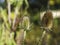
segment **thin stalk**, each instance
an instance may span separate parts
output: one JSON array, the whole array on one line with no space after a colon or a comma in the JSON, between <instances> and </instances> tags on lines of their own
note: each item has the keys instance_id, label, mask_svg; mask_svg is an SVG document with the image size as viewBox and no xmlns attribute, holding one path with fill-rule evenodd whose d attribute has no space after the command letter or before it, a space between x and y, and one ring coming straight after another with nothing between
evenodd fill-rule
<instances>
[{"instance_id":1,"label":"thin stalk","mask_svg":"<svg viewBox=\"0 0 60 45\"><path fill-rule=\"evenodd\" d=\"M9 0L7 0L8 10L8 20L11 25L11 18L10 20L11 10L11 4Z\"/></svg>"},{"instance_id":2,"label":"thin stalk","mask_svg":"<svg viewBox=\"0 0 60 45\"><path fill-rule=\"evenodd\" d=\"M24 29L20 29L19 36L17 38L17 42L16 40L17 45L24 45L24 41L23 43L24 39Z\"/></svg>"},{"instance_id":3,"label":"thin stalk","mask_svg":"<svg viewBox=\"0 0 60 45\"><path fill-rule=\"evenodd\" d=\"M13 27L14 27L16 20L16 18L18 14L18 7L16 7L15 10L15 16L13 22Z\"/></svg>"},{"instance_id":4,"label":"thin stalk","mask_svg":"<svg viewBox=\"0 0 60 45\"><path fill-rule=\"evenodd\" d=\"M43 31L43 33L40 40L39 41L38 45L41 45L44 37L46 36L46 31Z\"/></svg>"}]
</instances>

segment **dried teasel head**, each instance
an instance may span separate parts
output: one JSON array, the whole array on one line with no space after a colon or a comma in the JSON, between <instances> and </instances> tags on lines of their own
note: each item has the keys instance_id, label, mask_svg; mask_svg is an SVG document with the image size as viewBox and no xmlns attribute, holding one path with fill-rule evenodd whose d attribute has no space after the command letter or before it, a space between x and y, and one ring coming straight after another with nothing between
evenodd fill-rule
<instances>
[{"instance_id":1,"label":"dried teasel head","mask_svg":"<svg viewBox=\"0 0 60 45\"><path fill-rule=\"evenodd\" d=\"M46 11L46 12L42 18L42 22L41 20L42 24L42 27L47 27L45 28L51 29L53 24L53 15L51 11Z\"/></svg>"}]
</instances>

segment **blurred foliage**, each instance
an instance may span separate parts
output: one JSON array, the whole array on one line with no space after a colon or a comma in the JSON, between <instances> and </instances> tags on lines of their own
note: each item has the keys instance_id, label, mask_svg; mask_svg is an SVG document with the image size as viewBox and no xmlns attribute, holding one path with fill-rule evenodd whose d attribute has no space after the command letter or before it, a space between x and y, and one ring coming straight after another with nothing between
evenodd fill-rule
<instances>
[{"instance_id":1,"label":"blurred foliage","mask_svg":"<svg viewBox=\"0 0 60 45\"><path fill-rule=\"evenodd\" d=\"M11 17L10 17L13 21L15 17L15 12L14 12L17 7L19 11L18 11L18 15L21 16L19 18L21 18L23 16L23 19L22 22L19 23L19 26L17 26L17 29L18 31L16 31L17 34L17 37L19 37L20 33L22 33L20 31L23 28L25 32L24 32L24 35L23 36L24 36L24 42L23 42L23 45L39 45L43 31L42 29L40 29L41 23L40 23L41 21L40 21L40 13L42 10L46 10L47 7L47 3L46 2L48 2L47 0L36 0L34 1L34 0L29 0L27 1L27 0L8 0L11 3L11 6L12 7L11 10L14 10L14 11L11 11ZM8 22L8 14L7 14L7 10L9 10L7 9L7 2L4 2L4 3L0 3L0 45L16 45L16 43L14 39L15 32L11 32L11 25L9 24L9 22ZM53 21L53 32L55 32L56 34L60 34L60 18L56 18L56 19L54 19L54 21ZM60 0L50 0L49 3L50 4L50 8L54 9L55 8L58 9L56 8L58 6L59 9L59 6L58 6L60 4ZM57 38L53 38L53 37L52 38L50 34L48 34L48 36L44 38L47 38L47 41L50 41L52 45L55 45L53 44L54 41L57 40L57 42L56 43L58 43L58 45L60 45L59 43L60 43L59 41L60 41L60 38L58 37ZM23 11L21 12L21 10ZM4 0L7 1L7 0ZM57 3L57 6L56 6ZM31 2L31 1L33 1ZM42 2L40 3L40 2ZM56 6L56 7L55 6ZM46 39L45 40L46 40ZM49 42L48 43L49 43Z\"/></svg>"}]
</instances>

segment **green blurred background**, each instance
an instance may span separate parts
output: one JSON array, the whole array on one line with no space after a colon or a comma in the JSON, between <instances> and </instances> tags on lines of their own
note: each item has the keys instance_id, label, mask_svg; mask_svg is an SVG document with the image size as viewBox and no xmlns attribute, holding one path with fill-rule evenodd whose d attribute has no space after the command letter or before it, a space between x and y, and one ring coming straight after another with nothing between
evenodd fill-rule
<instances>
[{"instance_id":1,"label":"green blurred background","mask_svg":"<svg viewBox=\"0 0 60 45\"><path fill-rule=\"evenodd\" d=\"M15 14L15 10L17 6L18 7L18 11L19 9L17 16L18 14L17 18L19 18L23 17L25 20L24 16L28 17L25 21L23 20L25 22L21 23L22 18L20 21L19 25L18 24L15 24L19 26L16 26L17 27L16 31L17 29L16 34L17 32L16 37L18 37L19 36L21 32L18 32L23 28L24 29L24 33L23 36L25 37L23 42L24 43L20 45L40 45L40 43L44 43L44 41L42 42L40 42L42 34L44 30L39 28L41 27L41 18L41 16L40 18L41 14L42 13L47 10L48 10L48 5L49 7L49 8L52 12L56 11L56 13L57 13L60 12L60 0L0 0L0 45L19 45L17 44L16 43L14 39L15 33L13 30L12 33L10 32L11 30L11 26L13 25L9 24L8 19L8 5L9 1L10 3L11 8L10 6L11 10L10 8L11 11L11 15L10 13L11 17L10 15L11 21L14 21ZM54 20L53 21L53 25L52 29L55 34L52 36L53 35L48 33L47 36L48 34L47 40L45 36L45 41L48 43L44 45L60 45L60 16L59 18L60 15L60 14L59 14L56 14ZM28 26L30 26L29 30L28 28L27 30ZM10 36L8 35L12 34L12 36ZM57 36L58 37L55 36L56 34ZM56 16L57 15L57 18Z\"/></svg>"}]
</instances>

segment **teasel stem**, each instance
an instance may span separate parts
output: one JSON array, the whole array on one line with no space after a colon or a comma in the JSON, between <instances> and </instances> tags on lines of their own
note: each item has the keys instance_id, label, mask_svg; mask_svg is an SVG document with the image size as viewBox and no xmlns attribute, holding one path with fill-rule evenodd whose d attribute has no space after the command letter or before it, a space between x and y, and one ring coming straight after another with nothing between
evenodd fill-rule
<instances>
[{"instance_id":1,"label":"teasel stem","mask_svg":"<svg viewBox=\"0 0 60 45\"><path fill-rule=\"evenodd\" d=\"M11 18L10 20L11 10L11 4L9 0L7 0L8 10L8 20L11 25Z\"/></svg>"}]
</instances>

